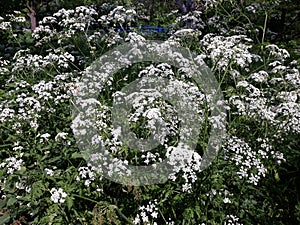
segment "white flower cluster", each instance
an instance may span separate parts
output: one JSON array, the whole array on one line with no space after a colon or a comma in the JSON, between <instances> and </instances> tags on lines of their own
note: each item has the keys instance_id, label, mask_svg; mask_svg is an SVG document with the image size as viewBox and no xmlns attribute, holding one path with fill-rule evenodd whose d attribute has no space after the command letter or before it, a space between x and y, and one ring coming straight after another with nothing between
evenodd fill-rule
<instances>
[{"instance_id":1,"label":"white flower cluster","mask_svg":"<svg viewBox=\"0 0 300 225\"><path fill-rule=\"evenodd\" d=\"M269 51L270 55L274 57L276 58L274 59L280 60L284 60L290 57L290 55L286 49L279 48L278 46L274 44L271 44L266 46L266 50Z\"/></svg>"},{"instance_id":2,"label":"white flower cluster","mask_svg":"<svg viewBox=\"0 0 300 225\"><path fill-rule=\"evenodd\" d=\"M19 180L19 181L15 183L16 188L19 190L25 190L26 193L30 193L31 192L31 188L30 187L25 185L25 181L23 180Z\"/></svg>"},{"instance_id":3,"label":"white flower cluster","mask_svg":"<svg viewBox=\"0 0 300 225\"><path fill-rule=\"evenodd\" d=\"M78 182L82 180L84 180L84 185L89 187L93 180L94 181L96 176L95 167L94 167L90 165L86 167L80 167L78 170L79 174L80 175L76 177L76 181Z\"/></svg>"},{"instance_id":4,"label":"white flower cluster","mask_svg":"<svg viewBox=\"0 0 300 225\"><path fill-rule=\"evenodd\" d=\"M10 63L11 62L7 60L3 60L1 56L0 58L0 75L5 75L3 74L10 72L8 71L10 70L5 67L8 66Z\"/></svg>"},{"instance_id":5,"label":"white flower cluster","mask_svg":"<svg viewBox=\"0 0 300 225\"><path fill-rule=\"evenodd\" d=\"M185 115L185 117L192 116L191 121L204 122L204 112L201 106L205 105L205 96L194 83L178 79L169 64L163 63L156 66L152 65L148 66L138 74L138 77L144 77L137 84L138 90L128 93L126 90L113 93L115 107L119 104L126 102L131 105L131 110L125 116L124 120L129 121L131 128L142 126L139 122L143 121L143 132L150 131L155 140L163 147L167 149L173 145L174 140L178 134L179 129L178 125L179 121L176 110L181 109L188 110L195 113L195 115ZM115 156L123 155L124 149L127 143L122 143L124 139L120 139L121 132L124 132L120 126L116 126L112 127L110 123L111 119L110 108L96 99L78 99L81 108L80 112L73 121L72 127L74 134L80 136L79 141L82 146L86 146L85 144L88 138L95 148L100 147L104 151L92 154L93 165L97 164L99 172L107 171L110 176L116 173L122 175L132 173L123 166L129 164L127 159L121 161L117 157L112 160L108 157L110 153L117 155ZM191 189L191 182L195 182L196 178L196 173L199 169L201 157L195 153L191 155L186 155L186 160L183 165L173 165L178 166L174 171L173 177L183 169L186 182L183 187L184 192ZM141 157L142 163L155 165L155 161L161 162L163 158L158 152L142 153ZM192 126L186 126L181 128L181 140L188 142L190 136L194 131ZM175 160L183 160L175 157L175 151L169 150L170 164L175 163ZM90 133L92 130L86 129L86 125L96 126L98 131L97 135ZM82 91L76 95L80 96L86 89L91 92L85 85L79 85ZM98 90L103 88L100 82L93 84L87 83L89 86L96 85ZM114 78L107 78L108 88L113 84ZM137 147L141 152L148 149L146 145L140 146ZM97 115L95 120L88 115ZM137 133L132 132L132 134L137 139ZM91 108L95 103L98 109ZM181 70L179 77L184 77ZM165 102L166 95L170 102ZM105 76L99 77L105 80ZM182 146L178 145L180 151ZM179 104L177 108L173 106ZM126 80L126 77L120 79Z\"/></svg>"},{"instance_id":6,"label":"white flower cluster","mask_svg":"<svg viewBox=\"0 0 300 225\"><path fill-rule=\"evenodd\" d=\"M258 145L259 143L258 150L259 148L258 152L262 157L262 159L268 159L270 158L275 159L278 164L282 164L281 163L286 161L286 159L284 157L283 153L279 152L274 150L273 146L269 143L269 138L263 138L265 139L259 138L257 140Z\"/></svg>"},{"instance_id":7,"label":"white flower cluster","mask_svg":"<svg viewBox=\"0 0 300 225\"><path fill-rule=\"evenodd\" d=\"M51 27L53 26L47 25L39 25L34 31L32 34L32 37L37 41L36 45L38 46L42 46L43 44L48 43L57 36L57 32L56 30ZM54 23L54 21L53 20L49 20L49 22ZM45 21L45 18L42 20Z\"/></svg>"},{"instance_id":8,"label":"white flower cluster","mask_svg":"<svg viewBox=\"0 0 300 225\"><path fill-rule=\"evenodd\" d=\"M144 91L142 92L132 94L134 95L128 96L128 100L132 101L132 111L128 119L132 124L137 124L138 127L138 121L142 118L146 119L147 123L143 128L148 129L153 133L155 139L159 141L162 146L167 140L166 139L167 135L176 136L178 120L174 114L174 111L171 106L163 101L159 100L159 98L162 95L156 91ZM115 93L120 94L121 93Z\"/></svg>"},{"instance_id":9,"label":"white flower cluster","mask_svg":"<svg viewBox=\"0 0 300 225\"><path fill-rule=\"evenodd\" d=\"M266 82L269 76L269 75L266 71L262 70L260 70L260 71L252 73L249 77L249 79L254 81L258 83L262 83Z\"/></svg>"},{"instance_id":10,"label":"white flower cluster","mask_svg":"<svg viewBox=\"0 0 300 225\"><path fill-rule=\"evenodd\" d=\"M57 188L52 188L50 191L51 195L50 199L55 203L64 203L67 196L67 193L64 192L62 188L56 189Z\"/></svg>"},{"instance_id":11,"label":"white flower cluster","mask_svg":"<svg viewBox=\"0 0 300 225\"><path fill-rule=\"evenodd\" d=\"M222 2L224 0L200 0L203 1L205 8L211 8L217 5L217 4Z\"/></svg>"},{"instance_id":12,"label":"white flower cluster","mask_svg":"<svg viewBox=\"0 0 300 225\"><path fill-rule=\"evenodd\" d=\"M133 222L135 224L141 224L152 225L156 225L159 223L155 222L155 219L157 219L158 214L157 199L153 200L155 201L150 201L145 207L144 205L139 207L139 212L135 217L135 218Z\"/></svg>"},{"instance_id":13,"label":"white flower cluster","mask_svg":"<svg viewBox=\"0 0 300 225\"><path fill-rule=\"evenodd\" d=\"M46 82L43 80L35 84L30 84L23 80L19 80L18 82L14 82L13 84L15 88L6 94L9 100L5 100L0 103L0 122L10 122L14 121L13 128L17 133L22 133L22 127L28 123L32 128L37 129L39 125L39 121L44 112L49 113L55 112L56 108L51 106L55 105L60 104L70 99L70 95L64 94L66 88L65 86L65 82L68 78L68 74L59 74L51 81ZM8 81L6 85L11 85L12 81Z\"/></svg>"},{"instance_id":14,"label":"white flower cluster","mask_svg":"<svg viewBox=\"0 0 300 225\"><path fill-rule=\"evenodd\" d=\"M300 81L299 70L293 67L293 62L286 66L280 61L275 61L269 63L270 73L263 70L250 74L248 78L245 80L238 81L236 86L239 91L236 95L232 95L229 99L229 102L232 106L232 114L248 116L253 119L260 122L262 121L266 121L271 125L277 128L278 132L283 134L286 132L291 132L300 133L300 105L297 100L300 92ZM286 54L278 54L283 51L279 48L279 52L276 57L279 55L284 62ZM275 92L273 91L279 89L280 90Z\"/></svg>"},{"instance_id":15,"label":"white flower cluster","mask_svg":"<svg viewBox=\"0 0 300 225\"><path fill-rule=\"evenodd\" d=\"M43 133L45 134L38 134L37 137L40 137L40 143L44 143L46 140L46 142L50 140L48 139L52 136L48 133Z\"/></svg>"},{"instance_id":16,"label":"white flower cluster","mask_svg":"<svg viewBox=\"0 0 300 225\"><path fill-rule=\"evenodd\" d=\"M135 32L130 32L126 38L125 37L125 41L126 41L133 44L135 43L140 45L146 41L146 39L142 36L138 34Z\"/></svg>"},{"instance_id":17,"label":"white flower cluster","mask_svg":"<svg viewBox=\"0 0 300 225\"><path fill-rule=\"evenodd\" d=\"M6 15L9 19L9 21L19 23L24 23L26 22L26 18L24 17L20 11L14 11L14 14L10 14Z\"/></svg>"},{"instance_id":18,"label":"white flower cluster","mask_svg":"<svg viewBox=\"0 0 300 225\"><path fill-rule=\"evenodd\" d=\"M234 162L234 164L239 166L239 170L237 173L240 179L247 178L249 183L255 184L256 186L262 175L263 176L265 176L266 170L266 169L262 163L259 156L254 152L253 152L251 148L247 143L240 139L236 137L232 137L227 141L226 146L225 148L224 148L227 153L227 154L224 159L228 159L233 162ZM252 172L253 170L257 170L257 174ZM229 154L232 152L234 154Z\"/></svg>"},{"instance_id":19,"label":"white flower cluster","mask_svg":"<svg viewBox=\"0 0 300 225\"><path fill-rule=\"evenodd\" d=\"M12 14L6 14L7 20L0 16L0 30L6 31L7 30L12 30L14 24L18 24L19 25L26 22L26 17L24 17L24 13L23 15L20 11L14 11L14 13ZM15 36L16 36L16 34L12 34Z\"/></svg>"},{"instance_id":20,"label":"white flower cluster","mask_svg":"<svg viewBox=\"0 0 300 225\"><path fill-rule=\"evenodd\" d=\"M132 21L133 22L135 21L137 14L135 10L131 9L126 9L122 6L118 6L115 8L106 15L102 15L98 21L99 22L104 25L121 26L125 24L130 25Z\"/></svg>"},{"instance_id":21,"label":"white flower cluster","mask_svg":"<svg viewBox=\"0 0 300 225\"><path fill-rule=\"evenodd\" d=\"M254 14L261 9L261 5L258 3L253 3L245 7L245 11L250 12Z\"/></svg>"},{"instance_id":22,"label":"white flower cluster","mask_svg":"<svg viewBox=\"0 0 300 225\"><path fill-rule=\"evenodd\" d=\"M204 29L205 24L202 19L201 17L202 13L203 12L195 10L185 15L180 16L176 18L174 26L177 28L182 29L182 27L187 28L192 28L199 31Z\"/></svg>"},{"instance_id":23,"label":"white flower cluster","mask_svg":"<svg viewBox=\"0 0 300 225\"><path fill-rule=\"evenodd\" d=\"M12 27L11 22L7 22L5 21L1 22L0 20L0 30L8 30L12 29Z\"/></svg>"},{"instance_id":24,"label":"white flower cluster","mask_svg":"<svg viewBox=\"0 0 300 225\"><path fill-rule=\"evenodd\" d=\"M69 133L63 132L59 132L55 137L55 141L65 140L67 138L68 134Z\"/></svg>"},{"instance_id":25,"label":"white flower cluster","mask_svg":"<svg viewBox=\"0 0 300 225\"><path fill-rule=\"evenodd\" d=\"M182 177L184 178L185 182L182 186L182 191L185 192L191 192L192 190L192 184L194 184L197 180L197 172L200 172L201 161L202 159L200 155L196 152L192 150L189 149L189 147L181 143L179 143L177 147L172 147L172 146L167 149L167 151L166 155L168 159L168 163L173 166L173 170L171 174L169 175L169 179L175 182L178 178L177 174L181 172L183 173Z\"/></svg>"},{"instance_id":26,"label":"white flower cluster","mask_svg":"<svg viewBox=\"0 0 300 225\"><path fill-rule=\"evenodd\" d=\"M57 18L58 24L59 25L67 29L74 30L78 30L83 31L96 21L93 17L98 15L98 14L95 9L92 8L92 7L80 6L74 9L68 10L62 9L52 15Z\"/></svg>"},{"instance_id":27,"label":"white flower cluster","mask_svg":"<svg viewBox=\"0 0 300 225\"><path fill-rule=\"evenodd\" d=\"M233 215L226 215L226 222L225 220L224 225L243 225L243 224L239 222L239 218L237 216Z\"/></svg>"},{"instance_id":28,"label":"white flower cluster","mask_svg":"<svg viewBox=\"0 0 300 225\"><path fill-rule=\"evenodd\" d=\"M106 34L104 38L103 38L108 47L111 47L121 43L125 40L124 39L120 33L121 32L116 31L113 29L109 29L108 33Z\"/></svg>"},{"instance_id":29,"label":"white flower cluster","mask_svg":"<svg viewBox=\"0 0 300 225\"><path fill-rule=\"evenodd\" d=\"M55 49L53 54L51 51L49 54L44 57L40 55L33 55L29 53L29 50L23 51L25 50L21 50L16 53L13 59L14 59L14 66L12 70L13 72L17 72L21 73L27 71L32 71L37 72L43 70L48 66L52 66L56 65L59 68L68 68L70 62L74 62L75 59L74 56L67 52L63 52L62 49Z\"/></svg>"},{"instance_id":30,"label":"white flower cluster","mask_svg":"<svg viewBox=\"0 0 300 225\"><path fill-rule=\"evenodd\" d=\"M201 36L202 32L198 29L182 28L184 29L179 29L174 32L169 38L168 41L175 41L179 43L181 43L182 46L188 46L195 42L195 41L198 42L198 41Z\"/></svg>"},{"instance_id":31,"label":"white flower cluster","mask_svg":"<svg viewBox=\"0 0 300 225\"><path fill-rule=\"evenodd\" d=\"M87 6L79 6L74 9L66 10L67 9L62 9L50 16L43 18L43 20L39 22L39 26L35 30L32 35L37 41L37 46L43 45L56 38L59 44L63 43L65 39L66 40L71 37L76 33L82 31L86 31L91 26L97 22L95 18L99 15L94 8L90 6L86 7Z\"/></svg>"},{"instance_id":32,"label":"white flower cluster","mask_svg":"<svg viewBox=\"0 0 300 225\"><path fill-rule=\"evenodd\" d=\"M136 11L132 9L126 9L122 6L111 6L107 8L110 10L107 14L100 16L92 6L87 7L81 6L76 8L73 10L68 10L62 9L51 16L45 17L41 22L40 20L39 25L35 30L32 35L36 41L36 46L40 46L54 41L61 45L69 40L77 34L84 34L79 36L85 41L92 55L99 46L99 42L105 42L108 47L118 44L122 41L124 41L124 35L115 28L126 27L136 20ZM104 2L102 9L106 4Z\"/></svg>"},{"instance_id":33,"label":"white flower cluster","mask_svg":"<svg viewBox=\"0 0 300 225\"><path fill-rule=\"evenodd\" d=\"M15 182L15 188L20 191L25 191L26 193L30 193L31 191L31 187L26 185L26 181L19 176L18 179L19 180ZM0 179L0 199L5 199L8 197L4 194L7 193L7 190L5 189L9 188L9 183L7 186L7 180L8 182L7 176L5 177ZM16 197L17 199L22 197L23 196L17 195ZM1 164L0 166L1 168Z\"/></svg>"},{"instance_id":34,"label":"white flower cluster","mask_svg":"<svg viewBox=\"0 0 300 225\"><path fill-rule=\"evenodd\" d=\"M264 165L264 161L268 159L269 157L275 159L279 163L284 160L282 153L272 150L272 145L268 144L269 139L263 139L259 138L256 142L261 143L256 150L252 149L248 144L248 143L241 139L237 137L233 136L233 137L229 138L224 145L225 159L230 161L234 163L239 169L237 172L238 177L241 179L246 179L248 183L252 184L257 185L260 179L266 175L267 170Z\"/></svg>"},{"instance_id":35,"label":"white flower cluster","mask_svg":"<svg viewBox=\"0 0 300 225\"><path fill-rule=\"evenodd\" d=\"M132 172L123 165L128 165L128 161L115 158L111 159L110 152L117 153L120 149L122 143L114 137L108 139L106 135L108 133L119 135L111 126L107 124L109 120L110 122L109 108L98 101L94 99L88 99L82 101L81 107L83 107L83 110L76 117L73 121L71 128L72 127L74 134L84 138L77 138L77 144L86 146L88 144L93 148L95 148L95 153L91 152L89 160L92 166L94 166L92 170L96 171L101 174L107 171L108 176L112 176L116 173L122 176L127 175ZM97 127L99 134L93 133L94 129L85 129L88 127ZM99 107L95 111L94 104L97 104ZM91 115L97 115L96 118L91 118ZM101 151L97 150L98 148L102 148ZM82 172L83 176L85 174ZM86 182L89 184L89 181Z\"/></svg>"},{"instance_id":36,"label":"white flower cluster","mask_svg":"<svg viewBox=\"0 0 300 225\"><path fill-rule=\"evenodd\" d=\"M47 175L52 176L54 176L54 171L51 169L45 168L44 171Z\"/></svg>"},{"instance_id":37,"label":"white flower cluster","mask_svg":"<svg viewBox=\"0 0 300 225\"><path fill-rule=\"evenodd\" d=\"M159 90L159 93L166 96L171 95L171 98L180 99L183 104L178 107L184 108L197 113L198 118L194 118L194 122L195 121L203 122L204 118L204 112L202 107L205 103L206 96L202 93L194 83L185 80L183 79L190 76L189 71L185 71L181 68L179 70L179 74L175 75L175 74L172 70L171 66L165 63L163 63L156 66L151 65L146 68L139 73L139 77L145 76L149 77L154 76L155 82L154 80L153 84L166 82L164 78L168 78L170 82L165 88L165 90L156 87L156 90ZM172 109L172 106L168 104L160 103L159 109L161 118L165 118L164 120L168 129L168 134L174 136L177 134L178 126L180 118L177 118L175 109ZM142 97L143 93L139 93L140 97L133 106L138 112L143 112L147 114L146 110L149 110L144 103L151 105L152 101L151 98L146 101L144 97ZM181 134L181 140L187 140L191 134L191 130L184 130ZM141 114L137 113L139 114L135 114L136 120ZM156 92L153 92L153 96L154 96ZM161 136L165 136L163 133ZM147 95L148 93L144 93Z\"/></svg>"},{"instance_id":38,"label":"white flower cluster","mask_svg":"<svg viewBox=\"0 0 300 225\"><path fill-rule=\"evenodd\" d=\"M8 108L4 107L4 105L0 104L0 122L3 123L5 121L10 121L14 118L15 114L15 110Z\"/></svg>"},{"instance_id":39,"label":"white flower cluster","mask_svg":"<svg viewBox=\"0 0 300 225\"><path fill-rule=\"evenodd\" d=\"M213 34L206 34L200 42L202 46L205 56L202 58L210 59L213 65L214 70L218 70L225 71L228 67L230 68L232 64L239 66L239 67L247 70L247 68L252 62L256 61L261 60L259 56L252 53L248 50L253 46L246 44L253 41L244 35L235 35L227 37L221 36L216 36Z\"/></svg>"},{"instance_id":40,"label":"white flower cluster","mask_svg":"<svg viewBox=\"0 0 300 225\"><path fill-rule=\"evenodd\" d=\"M4 168L4 166L7 170L7 174L12 174L16 171L20 171L22 167L23 161L22 157L24 153L22 153L19 155L10 157L5 159L0 165L1 168Z\"/></svg>"}]
</instances>

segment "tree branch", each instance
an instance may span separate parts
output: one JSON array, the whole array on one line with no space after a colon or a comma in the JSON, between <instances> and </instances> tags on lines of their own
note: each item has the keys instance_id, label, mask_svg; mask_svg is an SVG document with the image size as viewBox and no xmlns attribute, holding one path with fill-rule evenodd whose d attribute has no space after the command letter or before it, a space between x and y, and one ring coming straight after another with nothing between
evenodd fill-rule
<instances>
[{"instance_id":1,"label":"tree branch","mask_svg":"<svg viewBox=\"0 0 300 225\"><path fill-rule=\"evenodd\" d=\"M30 4L28 1L26 5L30 12L30 14L28 14L28 15L30 19L30 23L31 29L33 32L36 28L36 13L34 5L34 2L32 1L30 1Z\"/></svg>"}]
</instances>

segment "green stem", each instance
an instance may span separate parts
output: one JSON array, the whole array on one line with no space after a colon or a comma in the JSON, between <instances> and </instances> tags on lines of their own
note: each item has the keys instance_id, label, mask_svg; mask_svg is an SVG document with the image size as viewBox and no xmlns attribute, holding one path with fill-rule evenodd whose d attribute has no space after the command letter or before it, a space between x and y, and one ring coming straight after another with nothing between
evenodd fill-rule
<instances>
[{"instance_id":1,"label":"green stem","mask_svg":"<svg viewBox=\"0 0 300 225\"><path fill-rule=\"evenodd\" d=\"M265 37L267 22L268 18L268 14L269 13L265 12L265 18L263 31L262 42L263 45Z\"/></svg>"},{"instance_id":2,"label":"green stem","mask_svg":"<svg viewBox=\"0 0 300 225\"><path fill-rule=\"evenodd\" d=\"M121 217L127 222L132 225L133 225L132 221L127 218L116 205L112 205ZM81 198L97 204L99 204L99 202L89 198L75 194L73 194L73 196Z\"/></svg>"},{"instance_id":3,"label":"green stem","mask_svg":"<svg viewBox=\"0 0 300 225\"><path fill-rule=\"evenodd\" d=\"M129 220L121 211L116 205L115 208L118 213L124 220L130 224L134 225L133 224L132 221Z\"/></svg>"}]
</instances>

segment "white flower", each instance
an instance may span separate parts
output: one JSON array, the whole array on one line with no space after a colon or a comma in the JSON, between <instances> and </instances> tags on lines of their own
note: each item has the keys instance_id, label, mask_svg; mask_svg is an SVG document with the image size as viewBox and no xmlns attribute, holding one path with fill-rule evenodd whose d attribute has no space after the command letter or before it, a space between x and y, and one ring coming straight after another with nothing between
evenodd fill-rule
<instances>
[{"instance_id":1,"label":"white flower","mask_svg":"<svg viewBox=\"0 0 300 225\"><path fill-rule=\"evenodd\" d=\"M218 4L219 0L203 0L204 2L205 8L211 8L217 4Z\"/></svg>"},{"instance_id":2,"label":"white flower","mask_svg":"<svg viewBox=\"0 0 300 225\"><path fill-rule=\"evenodd\" d=\"M156 219L158 215L157 200L156 198L154 201L151 201L147 204L149 205L144 206L144 205L139 207L139 209L140 213L136 215L133 223L135 224L139 224L141 221L146 222L152 221L151 225L152 224L158 224L153 220ZM151 223L146 223L149 224Z\"/></svg>"},{"instance_id":3,"label":"white flower","mask_svg":"<svg viewBox=\"0 0 300 225\"><path fill-rule=\"evenodd\" d=\"M253 61L262 60L258 55L252 54L249 50L252 46L246 43L252 41L244 35L236 35L228 37L220 36L215 36L212 34L206 34L201 41L201 43L203 46L206 54L212 61L215 65L217 69L225 71L230 63L234 63L242 68L247 68Z\"/></svg>"},{"instance_id":4,"label":"white flower","mask_svg":"<svg viewBox=\"0 0 300 225\"><path fill-rule=\"evenodd\" d=\"M282 60L283 61L288 58L290 57L290 55L286 49L279 48L278 46L274 44L269 44L271 45L267 45L266 48L272 56L276 57L278 60Z\"/></svg>"},{"instance_id":5,"label":"white flower","mask_svg":"<svg viewBox=\"0 0 300 225\"><path fill-rule=\"evenodd\" d=\"M62 139L66 139L66 138L68 134L69 133L63 132L58 133L55 137L56 142L57 141Z\"/></svg>"},{"instance_id":6,"label":"white flower","mask_svg":"<svg viewBox=\"0 0 300 225\"><path fill-rule=\"evenodd\" d=\"M63 190L64 189L60 188L57 190L56 188L52 188L50 192L52 194L50 198L51 198L51 200L55 203L64 203L65 201L65 197L66 199L67 195Z\"/></svg>"},{"instance_id":7,"label":"white flower","mask_svg":"<svg viewBox=\"0 0 300 225\"><path fill-rule=\"evenodd\" d=\"M50 169L46 168L44 169L46 170L44 170L47 175L52 176L54 175L54 171Z\"/></svg>"},{"instance_id":8,"label":"white flower","mask_svg":"<svg viewBox=\"0 0 300 225\"><path fill-rule=\"evenodd\" d=\"M269 76L269 74L265 71L261 71L254 73L249 76L249 78L255 81L256 82L261 83L266 81L266 80Z\"/></svg>"},{"instance_id":9,"label":"white flower","mask_svg":"<svg viewBox=\"0 0 300 225\"><path fill-rule=\"evenodd\" d=\"M7 169L7 174L13 174L17 169L17 171L21 170L21 166L23 162L23 160L21 158L23 154L22 152L20 155L20 156L6 158L4 162L0 164L0 167L6 167Z\"/></svg>"},{"instance_id":10,"label":"white flower","mask_svg":"<svg viewBox=\"0 0 300 225\"><path fill-rule=\"evenodd\" d=\"M49 133L45 133L45 134L40 135L40 137L45 138L47 141L48 139L51 135Z\"/></svg>"},{"instance_id":11,"label":"white flower","mask_svg":"<svg viewBox=\"0 0 300 225\"><path fill-rule=\"evenodd\" d=\"M93 180L94 182L95 178L96 175L94 171L95 171L95 167L91 166L93 167L89 166L91 167L81 167L78 169L79 173L79 177L76 177L76 181L84 180L84 184L85 186L89 186L92 182Z\"/></svg>"},{"instance_id":12,"label":"white flower","mask_svg":"<svg viewBox=\"0 0 300 225\"><path fill-rule=\"evenodd\" d=\"M231 203L231 200L227 197L226 196L223 200L223 201L225 204L230 203Z\"/></svg>"},{"instance_id":13,"label":"white flower","mask_svg":"<svg viewBox=\"0 0 300 225\"><path fill-rule=\"evenodd\" d=\"M151 213L152 218L157 218L158 212L155 211Z\"/></svg>"},{"instance_id":14,"label":"white flower","mask_svg":"<svg viewBox=\"0 0 300 225\"><path fill-rule=\"evenodd\" d=\"M137 215L134 220L133 223L135 224L139 224L140 222L140 220L139 215Z\"/></svg>"},{"instance_id":15,"label":"white flower","mask_svg":"<svg viewBox=\"0 0 300 225\"><path fill-rule=\"evenodd\" d=\"M238 222L239 220L239 218L237 216L233 215L226 215L226 222L225 220L224 225L243 225L243 224Z\"/></svg>"},{"instance_id":16,"label":"white flower","mask_svg":"<svg viewBox=\"0 0 300 225\"><path fill-rule=\"evenodd\" d=\"M256 152L244 141L236 137L231 137L227 142L224 147L226 154L226 158L235 163L239 168L237 174L241 180L242 179L246 178L248 183L255 185L257 185L260 179L265 176L267 170L260 158L266 158L266 152L261 149ZM266 143L267 139L263 139L259 138L257 142L263 142L262 147L269 149L269 145ZM223 201L226 203L227 199Z\"/></svg>"}]
</instances>

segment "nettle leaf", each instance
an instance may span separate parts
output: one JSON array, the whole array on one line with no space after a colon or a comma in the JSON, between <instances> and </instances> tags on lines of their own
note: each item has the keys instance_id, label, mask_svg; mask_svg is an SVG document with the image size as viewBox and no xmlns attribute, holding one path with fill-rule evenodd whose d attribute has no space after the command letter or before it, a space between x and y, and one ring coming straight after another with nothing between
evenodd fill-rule
<instances>
[{"instance_id":1,"label":"nettle leaf","mask_svg":"<svg viewBox=\"0 0 300 225\"><path fill-rule=\"evenodd\" d=\"M202 213L201 207L199 206L195 206L195 212L198 217L201 217Z\"/></svg>"},{"instance_id":2,"label":"nettle leaf","mask_svg":"<svg viewBox=\"0 0 300 225\"><path fill-rule=\"evenodd\" d=\"M48 163L53 163L61 160L61 156L56 156L58 157L54 157L48 160Z\"/></svg>"},{"instance_id":3,"label":"nettle leaf","mask_svg":"<svg viewBox=\"0 0 300 225\"><path fill-rule=\"evenodd\" d=\"M74 202L72 198L73 197L67 197L66 199L66 203L69 210L71 210L73 206Z\"/></svg>"},{"instance_id":4,"label":"nettle leaf","mask_svg":"<svg viewBox=\"0 0 300 225\"><path fill-rule=\"evenodd\" d=\"M0 203L0 209L3 209L5 206L7 201L6 200L2 200L1 198Z\"/></svg>"},{"instance_id":5,"label":"nettle leaf","mask_svg":"<svg viewBox=\"0 0 300 225\"><path fill-rule=\"evenodd\" d=\"M46 186L48 186L48 182L38 181L32 184L32 190L31 192L34 199L38 199L39 198L43 195L44 195L45 190L47 190Z\"/></svg>"},{"instance_id":6,"label":"nettle leaf","mask_svg":"<svg viewBox=\"0 0 300 225\"><path fill-rule=\"evenodd\" d=\"M76 152L72 154L71 158L74 159L78 159L83 158L83 155L79 153L76 153Z\"/></svg>"},{"instance_id":7,"label":"nettle leaf","mask_svg":"<svg viewBox=\"0 0 300 225\"><path fill-rule=\"evenodd\" d=\"M0 224L6 224L6 223L10 222L11 217L10 216L9 214L4 214L4 215L0 217Z\"/></svg>"},{"instance_id":8,"label":"nettle leaf","mask_svg":"<svg viewBox=\"0 0 300 225\"><path fill-rule=\"evenodd\" d=\"M13 206L18 200L14 197L10 197L8 201L7 202L7 207Z\"/></svg>"}]
</instances>

